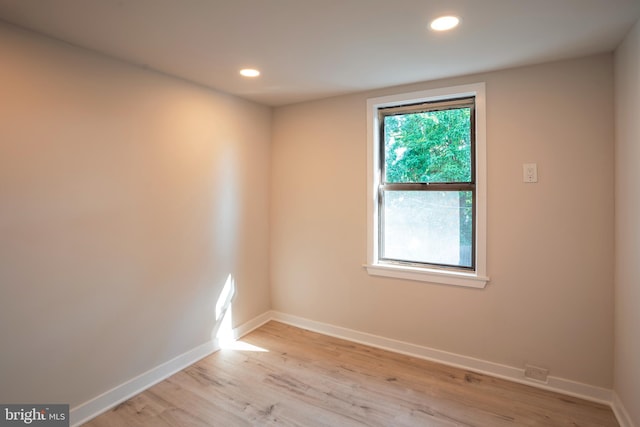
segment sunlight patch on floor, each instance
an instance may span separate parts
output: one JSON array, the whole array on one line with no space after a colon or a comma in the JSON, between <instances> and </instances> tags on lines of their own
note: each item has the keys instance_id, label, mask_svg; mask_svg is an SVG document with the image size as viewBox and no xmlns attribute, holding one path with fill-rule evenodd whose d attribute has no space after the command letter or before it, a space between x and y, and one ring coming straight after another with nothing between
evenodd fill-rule
<instances>
[{"instance_id":1,"label":"sunlight patch on floor","mask_svg":"<svg viewBox=\"0 0 640 427\"><path fill-rule=\"evenodd\" d=\"M221 348L225 349L242 351L261 352L268 352L268 350L240 340L237 341L229 342L222 345L221 343Z\"/></svg>"}]
</instances>

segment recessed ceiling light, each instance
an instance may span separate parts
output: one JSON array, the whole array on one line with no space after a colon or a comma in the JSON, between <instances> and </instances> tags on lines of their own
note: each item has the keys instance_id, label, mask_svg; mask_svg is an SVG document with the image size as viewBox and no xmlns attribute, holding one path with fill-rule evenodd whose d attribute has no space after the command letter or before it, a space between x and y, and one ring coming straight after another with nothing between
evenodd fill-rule
<instances>
[{"instance_id":1,"label":"recessed ceiling light","mask_svg":"<svg viewBox=\"0 0 640 427\"><path fill-rule=\"evenodd\" d=\"M247 77L256 77L260 75L260 71L255 69L241 69L240 72L241 75Z\"/></svg>"},{"instance_id":2,"label":"recessed ceiling light","mask_svg":"<svg viewBox=\"0 0 640 427\"><path fill-rule=\"evenodd\" d=\"M444 31L449 30L456 27L459 23L459 18L454 16L442 16L432 21L430 25L431 28L436 31Z\"/></svg>"}]
</instances>

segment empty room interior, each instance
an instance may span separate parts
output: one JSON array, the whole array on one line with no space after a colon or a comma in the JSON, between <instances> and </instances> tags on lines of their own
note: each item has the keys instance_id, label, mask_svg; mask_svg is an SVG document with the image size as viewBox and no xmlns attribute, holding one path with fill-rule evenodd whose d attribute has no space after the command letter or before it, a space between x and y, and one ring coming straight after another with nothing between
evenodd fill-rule
<instances>
[{"instance_id":1,"label":"empty room interior","mask_svg":"<svg viewBox=\"0 0 640 427\"><path fill-rule=\"evenodd\" d=\"M0 405L68 405L67 425L334 425L416 425L441 426L563 425L640 427L640 0L397 0L182 0L0 0ZM448 31L429 26L437 17L456 17Z\"/></svg>"}]
</instances>

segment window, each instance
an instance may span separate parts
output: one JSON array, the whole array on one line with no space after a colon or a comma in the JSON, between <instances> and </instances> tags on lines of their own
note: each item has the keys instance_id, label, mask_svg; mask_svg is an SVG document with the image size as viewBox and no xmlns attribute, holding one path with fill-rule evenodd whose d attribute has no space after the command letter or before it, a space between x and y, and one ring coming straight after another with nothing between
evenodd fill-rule
<instances>
[{"instance_id":1,"label":"window","mask_svg":"<svg viewBox=\"0 0 640 427\"><path fill-rule=\"evenodd\" d=\"M369 150L369 232L367 269L370 274L474 287L484 287L488 281L485 270L485 211L485 139L484 84L471 85L372 99L368 100Z\"/></svg>"}]
</instances>

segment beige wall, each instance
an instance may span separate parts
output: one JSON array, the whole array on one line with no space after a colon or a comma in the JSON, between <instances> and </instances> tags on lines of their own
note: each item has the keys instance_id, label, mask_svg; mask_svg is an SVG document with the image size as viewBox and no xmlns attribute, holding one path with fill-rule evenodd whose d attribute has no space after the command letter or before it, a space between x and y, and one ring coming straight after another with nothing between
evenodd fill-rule
<instances>
[{"instance_id":1,"label":"beige wall","mask_svg":"<svg viewBox=\"0 0 640 427\"><path fill-rule=\"evenodd\" d=\"M239 290L233 309L236 325L270 309L268 281L268 194L271 109L127 65L0 24L0 236L0 402L59 402L77 405L211 339L215 302L228 275L233 275Z\"/></svg>"},{"instance_id":2,"label":"beige wall","mask_svg":"<svg viewBox=\"0 0 640 427\"><path fill-rule=\"evenodd\" d=\"M640 251L640 177L638 173L640 158L640 23L638 23L616 52L615 60L616 108L616 140L615 151L616 211L615 222L616 226L615 301L615 374L614 389L636 425L640 426L640 343L640 263L638 259Z\"/></svg>"},{"instance_id":3,"label":"beige wall","mask_svg":"<svg viewBox=\"0 0 640 427\"><path fill-rule=\"evenodd\" d=\"M277 108L272 119L270 109L0 25L0 90L0 402L65 402L75 406L210 339L216 299L229 273L235 277L239 292L233 308L235 326L270 309L520 368L527 362L550 368L550 374L598 386L613 386L613 59L607 55L382 90ZM361 265L366 261L366 98L479 81L487 83L488 217L488 272L492 280L484 291L367 276ZM631 257L639 252L632 218L638 217L638 200L626 197L617 205L628 208L628 217L618 211L618 288L616 389L629 409L638 398L637 339L638 266ZM637 96L619 96L618 105L632 106L618 124L618 152L618 176L632 177L638 147ZM638 93L638 28L617 56L619 90ZM538 162L539 184L523 184L520 179L524 162ZM627 195L635 189L618 183L617 191Z\"/></svg>"},{"instance_id":4,"label":"beige wall","mask_svg":"<svg viewBox=\"0 0 640 427\"><path fill-rule=\"evenodd\" d=\"M278 108L274 111L272 156L271 247L272 300L274 309L301 317L521 368L527 362L549 368L551 375L603 387L612 387L613 345L613 55L606 55L394 88ZM366 99L370 97L482 81L486 82L488 175L488 272L492 280L486 289L481 290L367 276L362 266L366 259ZM522 184L522 163L538 163L539 184Z\"/></svg>"}]
</instances>

